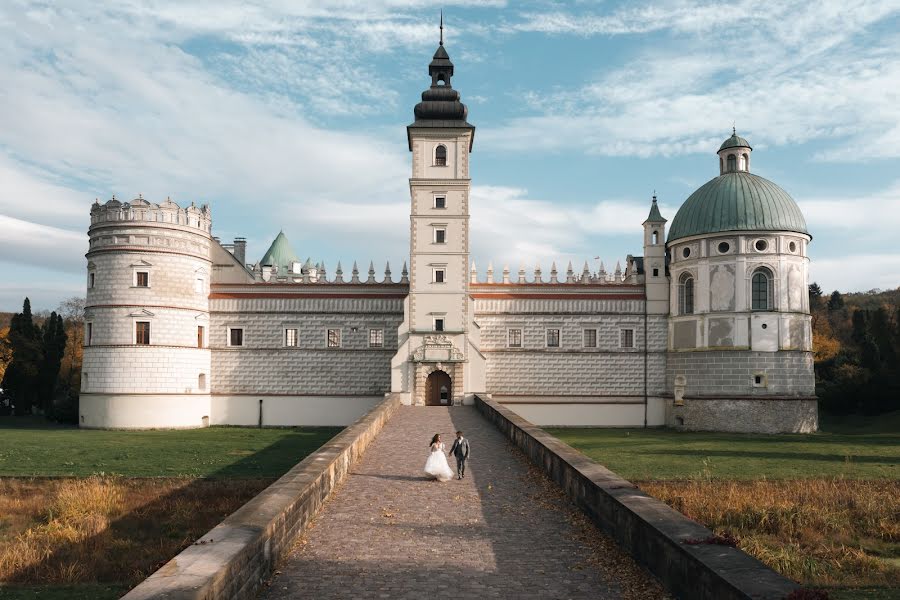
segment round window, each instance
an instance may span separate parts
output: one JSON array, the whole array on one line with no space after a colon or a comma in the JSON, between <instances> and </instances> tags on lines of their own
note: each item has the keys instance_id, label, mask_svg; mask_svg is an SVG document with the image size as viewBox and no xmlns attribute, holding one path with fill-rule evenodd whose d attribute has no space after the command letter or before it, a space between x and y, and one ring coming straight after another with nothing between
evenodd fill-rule
<instances>
[{"instance_id":1,"label":"round window","mask_svg":"<svg viewBox=\"0 0 900 600\"><path fill-rule=\"evenodd\" d=\"M730 248L730 244L727 242L720 242L718 245L718 252L721 254L725 254L729 252Z\"/></svg>"},{"instance_id":2,"label":"round window","mask_svg":"<svg viewBox=\"0 0 900 600\"><path fill-rule=\"evenodd\" d=\"M766 251L768 247L768 243L766 240L760 239L755 242L755 249L760 252Z\"/></svg>"},{"instance_id":3,"label":"round window","mask_svg":"<svg viewBox=\"0 0 900 600\"><path fill-rule=\"evenodd\" d=\"M797 246L795 242L791 241L789 244L789 249L791 253L796 252L797 248Z\"/></svg>"},{"instance_id":4,"label":"round window","mask_svg":"<svg viewBox=\"0 0 900 600\"><path fill-rule=\"evenodd\" d=\"M685 247L684 249L683 247L682 253L684 258L688 258L689 257L691 253L691 249L689 247Z\"/></svg>"}]
</instances>

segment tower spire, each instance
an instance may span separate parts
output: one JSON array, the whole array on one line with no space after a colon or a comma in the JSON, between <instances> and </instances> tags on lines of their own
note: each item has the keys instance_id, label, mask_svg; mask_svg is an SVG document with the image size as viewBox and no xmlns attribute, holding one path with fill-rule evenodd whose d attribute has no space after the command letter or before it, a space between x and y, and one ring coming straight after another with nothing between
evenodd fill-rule
<instances>
[{"instance_id":1,"label":"tower spire","mask_svg":"<svg viewBox=\"0 0 900 600\"><path fill-rule=\"evenodd\" d=\"M441 8L440 15L440 40L439 44L443 47L443 31L444 27L443 26L443 17L442 10Z\"/></svg>"}]
</instances>

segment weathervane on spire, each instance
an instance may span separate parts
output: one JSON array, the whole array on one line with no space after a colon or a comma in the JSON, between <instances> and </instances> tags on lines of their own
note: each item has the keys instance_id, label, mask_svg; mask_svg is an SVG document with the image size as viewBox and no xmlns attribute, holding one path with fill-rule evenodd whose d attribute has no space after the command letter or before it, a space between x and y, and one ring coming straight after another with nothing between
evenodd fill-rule
<instances>
[{"instance_id":1,"label":"weathervane on spire","mask_svg":"<svg viewBox=\"0 0 900 600\"><path fill-rule=\"evenodd\" d=\"M440 44L442 47L443 43L443 17L442 10L441 8L440 15Z\"/></svg>"}]
</instances>

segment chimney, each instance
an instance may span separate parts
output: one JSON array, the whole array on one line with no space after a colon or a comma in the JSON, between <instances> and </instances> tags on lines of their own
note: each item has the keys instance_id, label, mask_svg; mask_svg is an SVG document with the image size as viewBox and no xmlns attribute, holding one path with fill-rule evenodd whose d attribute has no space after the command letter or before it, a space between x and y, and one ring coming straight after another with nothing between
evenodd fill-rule
<instances>
[{"instance_id":1,"label":"chimney","mask_svg":"<svg viewBox=\"0 0 900 600\"><path fill-rule=\"evenodd\" d=\"M240 263L240 264L245 265L246 261L246 239L242 237L235 237L233 245L234 249L233 253L236 258Z\"/></svg>"}]
</instances>

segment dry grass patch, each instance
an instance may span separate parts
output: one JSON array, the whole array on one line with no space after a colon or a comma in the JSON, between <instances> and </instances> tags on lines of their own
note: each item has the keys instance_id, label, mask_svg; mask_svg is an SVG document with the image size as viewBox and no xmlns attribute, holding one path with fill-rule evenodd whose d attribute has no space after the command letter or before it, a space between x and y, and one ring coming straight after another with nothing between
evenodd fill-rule
<instances>
[{"instance_id":1,"label":"dry grass patch","mask_svg":"<svg viewBox=\"0 0 900 600\"><path fill-rule=\"evenodd\" d=\"M639 484L642 489L688 516L708 526L718 534L730 533L739 539L739 547L784 575L810 586L900 586L900 482L847 480L829 479L730 481L700 479L692 481L646 481Z\"/></svg>"},{"instance_id":2,"label":"dry grass patch","mask_svg":"<svg viewBox=\"0 0 900 600\"><path fill-rule=\"evenodd\" d=\"M16 583L67 584L94 582L136 584L267 486L272 479L209 480L187 479L133 479L94 476L84 479L0 479L0 582Z\"/></svg>"}]
</instances>

